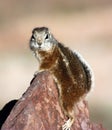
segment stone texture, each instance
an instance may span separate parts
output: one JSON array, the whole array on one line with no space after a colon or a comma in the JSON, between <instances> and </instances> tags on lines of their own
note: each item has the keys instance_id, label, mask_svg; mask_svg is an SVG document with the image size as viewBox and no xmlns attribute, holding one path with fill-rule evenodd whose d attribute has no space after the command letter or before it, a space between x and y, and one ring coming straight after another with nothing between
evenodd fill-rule
<instances>
[{"instance_id":1,"label":"stone texture","mask_svg":"<svg viewBox=\"0 0 112 130\"><path fill-rule=\"evenodd\" d=\"M2 130L61 130L61 126L63 125L66 120L66 118L63 114L59 105L58 98L58 93L56 85L53 80L49 72L40 72L42 73L38 73L36 77L32 80L30 86L27 90L17 102L13 108L10 114L3 125L1 129ZM71 129L72 130L106 130L99 124L95 124L90 122L89 115L88 106L86 101L82 101L81 103L77 105L77 111L76 120Z\"/></svg>"}]
</instances>

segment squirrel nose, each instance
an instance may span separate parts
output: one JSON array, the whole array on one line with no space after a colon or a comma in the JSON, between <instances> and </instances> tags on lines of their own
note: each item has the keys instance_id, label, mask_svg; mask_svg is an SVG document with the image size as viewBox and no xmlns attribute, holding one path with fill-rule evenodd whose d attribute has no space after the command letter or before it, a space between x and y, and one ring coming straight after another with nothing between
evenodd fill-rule
<instances>
[{"instance_id":1,"label":"squirrel nose","mask_svg":"<svg viewBox=\"0 0 112 130\"><path fill-rule=\"evenodd\" d=\"M42 43L42 39L40 38L38 38L37 41L40 46Z\"/></svg>"}]
</instances>

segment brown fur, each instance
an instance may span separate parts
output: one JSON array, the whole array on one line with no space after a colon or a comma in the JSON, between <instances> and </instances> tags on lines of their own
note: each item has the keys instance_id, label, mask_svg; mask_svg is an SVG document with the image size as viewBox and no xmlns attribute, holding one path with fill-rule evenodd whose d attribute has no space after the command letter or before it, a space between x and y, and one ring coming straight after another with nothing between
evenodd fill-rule
<instances>
[{"instance_id":1,"label":"brown fur","mask_svg":"<svg viewBox=\"0 0 112 130\"><path fill-rule=\"evenodd\" d=\"M40 45L40 43L38 43L38 37L31 37L31 44L30 42L31 49L35 52L36 50L38 54L40 59L40 70L46 70L50 72L53 76L54 79L57 84L57 85L59 92L59 101L62 109L65 115L66 114L69 118L68 123L65 123L64 127L63 125L63 130L68 129L69 129L72 124L74 120L74 114L75 110L74 109L76 105L76 104L91 88L92 81L91 80L91 74L89 69L87 65L84 63L83 62L78 55L73 53L70 49L66 47L55 39L52 34L49 34L49 32L48 28L44 27L41 28L35 28L33 31L33 36L36 31L39 32L37 33L43 32L43 37L45 36L44 32L52 36L47 40L51 39L50 40L51 46L50 50L43 49L39 49L39 44L41 48L42 41ZM38 48L36 49L35 44L37 44ZM46 46L43 47L47 47L47 44ZM45 37L44 41L46 39Z\"/></svg>"},{"instance_id":2,"label":"brown fur","mask_svg":"<svg viewBox=\"0 0 112 130\"><path fill-rule=\"evenodd\" d=\"M54 50L50 52L46 52L40 51L39 53L43 59L41 62L40 66L40 70L49 70L57 80L56 80L59 85L58 87L62 86L61 87L61 93L59 93L60 99L62 100L61 102L64 110L67 111L68 114L70 109L70 111L72 111L75 104L76 103L79 101L80 97L82 97L87 91L87 81L84 69L80 62L77 58L78 57L74 57L74 55L72 51L65 47L60 44L57 45L59 46L55 46ZM63 53L66 58L64 63L63 58L63 57L61 53ZM65 62L66 62L67 59L69 63L68 67ZM82 78L81 79L81 74L84 77ZM69 61L69 59L70 59L72 60Z\"/></svg>"}]
</instances>

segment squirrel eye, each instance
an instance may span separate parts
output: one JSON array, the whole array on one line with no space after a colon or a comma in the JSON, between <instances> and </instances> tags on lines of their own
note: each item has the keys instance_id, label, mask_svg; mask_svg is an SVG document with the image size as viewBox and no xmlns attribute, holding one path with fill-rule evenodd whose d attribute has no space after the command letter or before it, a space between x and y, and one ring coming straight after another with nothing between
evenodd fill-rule
<instances>
[{"instance_id":1,"label":"squirrel eye","mask_svg":"<svg viewBox=\"0 0 112 130\"><path fill-rule=\"evenodd\" d=\"M31 38L35 40L35 38L33 34Z\"/></svg>"},{"instance_id":2,"label":"squirrel eye","mask_svg":"<svg viewBox=\"0 0 112 130\"><path fill-rule=\"evenodd\" d=\"M49 38L48 33L45 38L46 39L48 39Z\"/></svg>"}]
</instances>

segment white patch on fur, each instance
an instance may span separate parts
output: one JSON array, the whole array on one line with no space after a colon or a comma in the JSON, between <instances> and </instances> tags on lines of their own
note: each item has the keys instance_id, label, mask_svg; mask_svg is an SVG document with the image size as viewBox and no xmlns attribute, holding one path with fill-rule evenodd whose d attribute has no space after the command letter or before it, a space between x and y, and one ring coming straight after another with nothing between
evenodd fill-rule
<instances>
[{"instance_id":1,"label":"white patch on fur","mask_svg":"<svg viewBox=\"0 0 112 130\"><path fill-rule=\"evenodd\" d=\"M40 56L39 56L37 51L33 51L33 53L38 62L40 62Z\"/></svg>"},{"instance_id":2,"label":"white patch on fur","mask_svg":"<svg viewBox=\"0 0 112 130\"><path fill-rule=\"evenodd\" d=\"M41 49L47 51L52 50L53 44L49 42L45 41L43 44L42 42Z\"/></svg>"},{"instance_id":3,"label":"white patch on fur","mask_svg":"<svg viewBox=\"0 0 112 130\"><path fill-rule=\"evenodd\" d=\"M94 84L94 76L93 71L91 67L83 57L78 51L74 51L74 54L78 56L80 60L87 68L87 69L89 72L91 76L91 90L93 90Z\"/></svg>"},{"instance_id":4,"label":"white patch on fur","mask_svg":"<svg viewBox=\"0 0 112 130\"><path fill-rule=\"evenodd\" d=\"M30 47L34 49L35 50L39 48L39 46L33 39L30 43Z\"/></svg>"},{"instance_id":5,"label":"white patch on fur","mask_svg":"<svg viewBox=\"0 0 112 130\"><path fill-rule=\"evenodd\" d=\"M57 85L58 89L59 89L59 93L62 94L62 91L60 83L58 81L57 77L54 76L54 74L52 74L54 80Z\"/></svg>"},{"instance_id":6,"label":"white patch on fur","mask_svg":"<svg viewBox=\"0 0 112 130\"><path fill-rule=\"evenodd\" d=\"M62 52L59 48L59 50L62 56L64 63L65 61L66 68L69 74L70 75L73 82L74 84L76 82L73 77L72 74L72 73L69 67L68 68L69 64L69 61L66 57Z\"/></svg>"}]
</instances>

